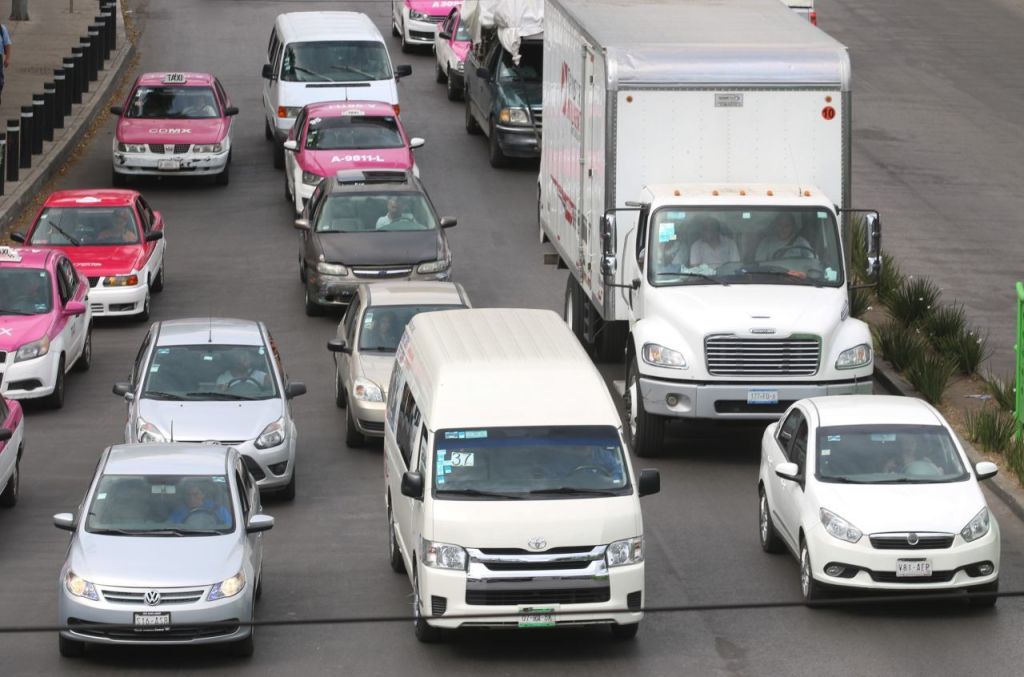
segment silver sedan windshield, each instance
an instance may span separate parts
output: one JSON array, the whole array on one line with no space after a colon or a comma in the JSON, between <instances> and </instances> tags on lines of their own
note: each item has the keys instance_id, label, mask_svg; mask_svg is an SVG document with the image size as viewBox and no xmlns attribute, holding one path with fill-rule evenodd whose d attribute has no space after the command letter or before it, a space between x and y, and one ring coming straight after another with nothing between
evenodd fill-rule
<instances>
[{"instance_id":1,"label":"silver sedan windshield","mask_svg":"<svg viewBox=\"0 0 1024 677\"><path fill-rule=\"evenodd\" d=\"M246 345L201 345L157 346L150 361L142 394L143 398L170 400L250 400L271 399L278 395L266 349L262 346Z\"/></svg>"},{"instance_id":2,"label":"silver sedan windshield","mask_svg":"<svg viewBox=\"0 0 1024 677\"><path fill-rule=\"evenodd\" d=\"M190 536L224 534L234 532L234 513L231 493L225 476L104 475L100 480L90 506L85 527L87 532L105 535Z\"/></svg>"}]
</instances>

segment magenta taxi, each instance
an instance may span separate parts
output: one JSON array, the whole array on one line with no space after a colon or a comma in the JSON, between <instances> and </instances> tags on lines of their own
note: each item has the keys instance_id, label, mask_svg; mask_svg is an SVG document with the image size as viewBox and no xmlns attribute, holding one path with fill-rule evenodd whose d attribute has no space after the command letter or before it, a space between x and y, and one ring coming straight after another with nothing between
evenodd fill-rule
<instances>
[{"instance_id":1,"label":"magenta taxi","mask_svg":"<svg viewBox=\"0 0 1024 677\"><path fill-rule=\"evenodd\" d=\"M10 399L42 399L54 409L63 406L65 374L73 367L82 370L89 369L92 353L92 317L88 305L89 284L86 278L78 273L67 256L58 250L50 249L0 246L0 379L2 395Z\"/></svg>"},{"instance_id":2,"label":"magenta taxi","mask_svg":"<svg viewBox=\"0 0 1024 677\"><path fill-rule=\"evenodd\" d=\"M164 257L166 245L163 217L160 212L154 211L139 192L125 189L59 190L48 197L25 235L18 232L10 234L13 240L37 247L56 248L64 252L78 271L86 276L90 285L89 306L94 316L133 316L143 321L150 317L151 293L163 291L164 283Z\"/></svg>"},{"instance_id":3,"label":"magenta taxi","mask_svg":"<svg viewBox=\"0 0 1024 677\"><path fill-rule=\"evenodd\" d=\"M128 177L148 175L201 176L215 176L218 184L228 184L231 153L231 118L239 112L232 104L219 80L210 73L146 73L137 78L123 106L115 106L110 109L118 118L113 147L113 185L124 186Z\"/></svg>"},{"instance_id":4,"label":"magenta taxi","mask_svg":"<svg viewBox=\"0 0 1024 677\"><path fill-rule=\"evenodd\" d=\"M436 82L447 84L447 98L453 101L461 99L465 85L464 70L465 59L472 45L471 38L467 25L462 19L460 9L456 7L451 9L449 13L437 27L434 42L434 48L436 60Z\"/></svg>"},{"instance_id":5,"label":"magenta taxi","mask_svg":"<svg viewBox=\"0 0 1024 677\"><path fill-rule=\"evenodd\" d=\"M411 169L415 177L419 175L412 150L425 144L422 138L409 138L392 106L386 103L370 101L333 101L309 104L300 111L285 143L285 197L293 203L296 213L300 212L322 177L335 176L339 170L370 169Z\"/></svg>"},{"instance_id":6,"label":"magenta taxi","mask_svg":"<svg viewBox=\"0 0 1024 677\"><path fill-rule=\"evenodd\" d=\"M392 28L394 35L400 37L403 51L408 52L411 47L418 45L428 46L434 44L435 30L435 25L441 23L448 15L451 10L462 5L462 0L392 0Z\"/></svg>"},{"instance_id":7,"label":"magenta taxi","mask_svg":"<svg viewBox=\"0 0 1024 677\"><path fill-rule=\"evenodd\" d=\"M6 399L0 394L0 507L12 507L17 503L19 491L20 475L20 462L24 446L24 420L21 408L17 402Z\"/></svg>"}]
</instances>

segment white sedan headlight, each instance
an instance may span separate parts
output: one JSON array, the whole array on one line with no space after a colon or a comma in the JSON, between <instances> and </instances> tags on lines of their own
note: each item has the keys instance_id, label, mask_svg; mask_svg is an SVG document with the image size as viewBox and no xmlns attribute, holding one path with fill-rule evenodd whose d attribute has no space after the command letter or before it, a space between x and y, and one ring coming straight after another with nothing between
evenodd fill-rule
<instances>
[{"instance_id":1,"label":"white sedan headlight","mask_svg":"<svg viewBox=\"0 0 1024 677\"><path fill-rule=\"evenodd\" d=\"M417 274L431 274L443 272L445 270L450 266L450 259L445 258L430 262L419 264L417 268Z\"/></svg>"},{"instance_id":2,"label":"white sedan headlight","mask_svg":"<svg viewBox=\"0 0 1024 677\"><path fill-rule=\"evenodd\" d=\"M213 601L234 596L241 592L245 586L245 578L244 573L240 571L239 573L232 577L213 585L207 597L207 601Z\"/></svg>"},{"instance_id":3,"label":"white sedan headlight","mask_svg":"<svg viewBox=\"0 0 1024 677\"><path fill-rule=\"evenodd\" d=\"M643 361L653 366L669 368L685 369L687 364L682 354L679 352L654 343L646 343L641 350Z\"/></svg>"},{"instance_id":4,"label":"white sedan headlight","mask_svg":"<svg viewBox=\"0 0 1024 677\"><path fill-rule=\"evenodd\" d=\"M162 443L167 442L167 436L156 426L141 418L138 420L137 431L138 441L141 443Z\"/></svg>"},{"instance_id":5,"label":"white sedan headlight","mask_svg":"<svg viewBox=\"0 0 1024 677\"><path fill-rule=\"evenodd\" d=\"M852 543L858 542L861 538L863 534L859 529L838 515L826 509L820 508L820 519L827 533L838 539Z\"/></svg>"},{"instance_id":6,"label":"white sedan headlight","mask_svg":"<svg viewBox=\"0 0 1024 677\"><path fill-rule=\"evenodd\" d=\"M870 363L872 359L870 344L861 344L852 348L843 351L838 357L835 364L836 369L849 369L861 367Z\"/></svg>"},{"instance_id":7,"label":"white sedan headlight","mask_svg":"<svg viewBox=\"0 0 1024 677\"><path fill-rule=\"evenodd\" d=\"M966 542L971 542L980 538L989 532L991 525L991 521L989 512L986 506L972 518L972 520L959 532Z\"/></svg>"},{"instance_id":8,"label":"white sedan headlight","mask_svg":"<svg viewBox=\"0 0 1024 677\"><path fill-rule=\"evenodd\" d=\"M99 601L99 595L93 583L80 577L73 572L69 570L65 577L65 585L66 589L71 595L95 601Z\"/></svg>"},{"instance_id":9,"label":"white sedan headlight","mask_svg":"<svg viewBox=\"0 0 1024 677\"><path fill-rule=\"evenodd\" d=\"M357 400L368 402L384 402L383 390L376 383L364 378L357 378L353 385L353 397Z\"/></svg>"},{"instance_id":10,"label":"white sedan headlight","mask_svg":"<svg viewBox=\"0 0 1024 677\"><path fill-rule=\"evenodd\" d=\"M38 358L47 354L50 346L50 341L49 337L44 335L43 337L35 341L22 345L17 351L14 358L14 362L18 362Z\"/></svg>"},{"instance_id":11,"label":"white sedan headlight","mask_svg":"<svg viewBox=\"0 0 1024 677\"><path fill-rule=\"evenodd\" d=\"M607 547L605 555L608 567L614 567L639 563L644 560L643 543L642 535L634 538L625 539L613 542Z\"/></svg>"},{"instance_id":12,"label":"white sedan headlight","mask_svg":"<svg viewBox=\"0 0 1024 677\"><path fill-rule=\"evenodd\" d=\"M457 545L435 542L423 539L421 545L421 558L424 565L434 568L454 570L466 570L468 559L465 549Z\"/></svg>"},{"instance_id":13,"label":"white sedan headlight","mask_svg":"<svg viewBox=\"0 0 1024 677\"><path fill-rule=\"evenodd\" d=\"M224 149L224 145L219 142L214 144L197 144L193 145L193 152L198 153L221 153Z\"/></svg>"},{"instance_id":14,"label":"white sedan headlight","mask_svg":"<svg viewBox=\"0 0 1024 677\"><path fill-rule=\"evenodd\" d=\"M255 447L259 449L265 449L277 446L283 443L285 438L285 419L282 417L265 427L254 443Z\"/></svg>"},{"instance_id":15,"label":"white sedan headlight","mask_svg":"<svg viewBox=\"0 0 1024 677\"><path fill-rule=\"evenodd\" d=\"M409 16L410 20L417 21L429 21L429 16L427 13L415 10L409 10Z\"/></svg>"}]
</instances>

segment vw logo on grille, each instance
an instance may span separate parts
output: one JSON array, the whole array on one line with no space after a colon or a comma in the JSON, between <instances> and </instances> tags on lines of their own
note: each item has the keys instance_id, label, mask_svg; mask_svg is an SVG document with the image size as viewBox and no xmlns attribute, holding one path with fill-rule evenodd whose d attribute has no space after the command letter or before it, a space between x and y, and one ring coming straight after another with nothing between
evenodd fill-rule
<instances>
[{"instance_id":1,"label":"vw logo on grille","mask_svg":"<svg viewBox=\"0 0 1024 677\"><path fill-rule=\"evenodd\" d=\"M908 545L913 546L917 545L919 542L919 534L911 532L907 536L907 541Z\"/></svg>"},{"instance_id":2,"label":"vw logo on grille","mask_svg":"<svg viewBox=\"0 0 1024 677\"><path fill-rule=\"evenodd\" d=\"M542 550L546 548L547 544L546 539L539 537L533 537L528 541L528 545L531 549L536 550Z\"/></svg>"},{"instance_id":3,"label":"vw logo on grille","mask_svg":"<svg viewBox=\"0 0 1024 677\"><path fill-rule=\"evenodd\" d=\"M160 605L161 599L161 595L159 591L155 590L151 590L146 592L144 596L144 600L145 604L152 606Z\"/></svg>"}]
</instances>

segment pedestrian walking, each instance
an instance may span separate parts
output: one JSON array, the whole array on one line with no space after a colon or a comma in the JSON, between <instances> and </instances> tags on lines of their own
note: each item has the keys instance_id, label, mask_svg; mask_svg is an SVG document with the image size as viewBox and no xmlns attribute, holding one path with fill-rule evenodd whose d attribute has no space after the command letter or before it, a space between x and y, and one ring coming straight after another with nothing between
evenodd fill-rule
<instances>
[{"instance_id":1,"label":"pedestrian walking","mask_svg":"<svg viewBox=\"0 0 1024 677\"><path fill-rule=\"evenodd\" d=\"M12 42L6 25L0 24L0 43L3 51L2 66L0 66L0 102L2 102L2 93L5 82L5 69L9 66Z\"/></svg>"}]
</instances>

